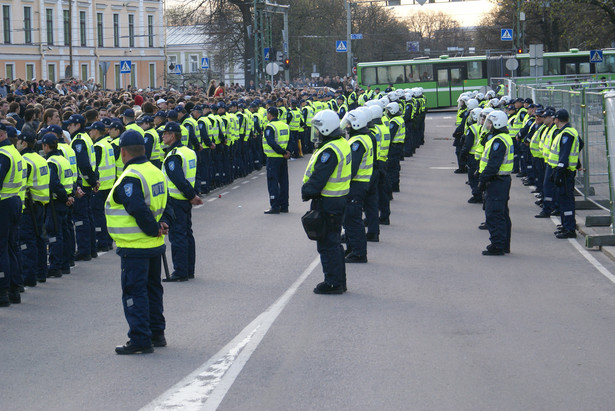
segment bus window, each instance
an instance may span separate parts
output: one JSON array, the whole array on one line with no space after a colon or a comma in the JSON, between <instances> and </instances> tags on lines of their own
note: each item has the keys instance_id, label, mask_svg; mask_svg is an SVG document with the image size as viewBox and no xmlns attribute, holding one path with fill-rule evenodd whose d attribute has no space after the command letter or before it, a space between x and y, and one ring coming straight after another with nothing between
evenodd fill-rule
<instances>
[{"instance_id":1,"label":"bus window","mask_svg":"<svg viewBox=\"0 0 615 411\"><path fill-rule=\"evenodd\" d=\"M476 61L474 62L468 62L467 65L467 78L470 79L479 79L483 78L482 66L482 62Z\"/></svg>"},{"instance_id":2,"label":"bus window","mask_svg":"<svg viewBox=\"0 0 615 411\"><path fill-rule=\"evenodd\" d=\"M544 58L543 62L544 66L543 69L544 75L560 75L560 59L556 57L546 57L548 58Z\"/></svg>"},{"instance_id":3,"label":"bus window","mask_svg":"<svg viewBox=\"0 0 615 411\"><path fill-rule=\"evenodd\" d=\"M576 71L576 67L575 63L566 63L565 66L565 73L563 74L568 75L577 74Z\"/></svg>"},{"instance_id":4,"label":"bus window","mask_svg":"<svg viewBox=\"0 0 615 411\"><path fill-rule=\"evenodd\" d=\"M376 77L376 68L372 67L366 67L361 69L361 83L364 85L370 86L376 84L377 84Z\"/></svg>"},{"instance_id":5,"label":"bus window","mask_svg":"<svg viewBox=\"0 0 615 411\"><path fill-rule=\"evenodd\" d=\"M603 63L596 63L596 72L599 73L611 73L615 71L615 55L608 55L604 55Z\"/></svg>"},{"instance_id":6,"label":"bus window","mask_svg":"<svg viewBox=\"0 0 615 411\"><path fill-rule=\"evenodd\" d=\"M461 86L463 81L462 80L463 75L462 70L461 68L452 68L450 69L451 77L451 85L454 86Z\"/></svg>"},{"instance_id":7,"label":"bus window","mask_svg":"<svg viewBox=\"0 0 615 411\"><path fill-rule=\"evenodd\" d=\"M389 69L389 74L390 82L396 84L405 83L406 81L404 75L404 66L398 65L394 66L390 66Z\"/></svg>"},{"instance_id":8,"label":"bus window","mask_svg":"<svg viewBox=\"0 0 615 411\"><path fill-rule=\"evenodd\" d=\"M590 63L588 62L581 62L583 63L579 63L579 74L590 74L591 70L590 69Z\"/></svg>"},{"instance_id":9,"label":"bus window","mask_svg":"<svg viewBox=\"0 0 615 411\"><path fill-rule=\"evenodd\" d=\"M381 84L390 84L391 82L388 75L388 67L377 67L377 73L378 83Z\"/></svg>"},{"instance_id":10,"label":"bus window","mask_svg":"<svg viewBox=\"0 0 615 411\"><path fill-rule=\"evenodd\" d=\"M414 78L413 74L412 66L408 65L406 66L405 67L405 72L406 82L409 83L415 82L418 81L418 80Z\"/></svg>"},{"instance_id":11,"label":"bus window","mask_svg":"<svg viewBox=\"0 0 615 411\"><path fill-rule=\"evenodd\" d=\"M449 84L448 69L438 69L437 72L438 76L437 81L437 86L441 88L445 88L449 87Z\"/></svg>"},{"instance_id":12,"label":"bus window","mask_svg":"<svg viewBox=\"0 0 615 411\"><path fill-rule=\"evenodd\" d=\"M413 72L416 73L420 73L420 81L433 81L433 66L430 64L424 64L420 65L414 65L413 68Z\"/></svg>"}]
</instances>

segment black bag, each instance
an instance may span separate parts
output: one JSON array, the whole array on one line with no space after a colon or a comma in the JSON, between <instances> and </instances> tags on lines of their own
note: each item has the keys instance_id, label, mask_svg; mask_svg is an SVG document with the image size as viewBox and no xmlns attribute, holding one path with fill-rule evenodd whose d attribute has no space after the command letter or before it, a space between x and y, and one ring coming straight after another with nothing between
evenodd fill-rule
<instances>
[{"instance_id":1,"label":"black bag","mask_svg":"<svg viewBox=\"0 0 615 411\"><path fill-rule=\"evenodd\" d=\"M327 233L327 227L326 214L319 210L310 210L301 218L302 224L305 231L309 239L314 241L325 240Z\"/></svg>"}]
</instances>

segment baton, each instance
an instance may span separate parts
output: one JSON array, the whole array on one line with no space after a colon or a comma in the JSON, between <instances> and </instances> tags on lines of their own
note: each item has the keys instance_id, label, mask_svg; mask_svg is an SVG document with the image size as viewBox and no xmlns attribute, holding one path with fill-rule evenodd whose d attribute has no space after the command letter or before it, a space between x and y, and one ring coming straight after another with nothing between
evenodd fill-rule
<instances>
[{"instance_id":1,"label":"baton","mask_svg":"<svg viewBox=\"0 0 615 411\"><path fill-rule=\"evenodd\" d=\"M34 203L32 199L27 197L26 198L26 204L30 211L30 214L35 234L37 238L41 235L39 229L34 212Z\"/></svg>"},{"instance_id":2,"label":"baton","mask_svg":"<svg viewBox=\"0 0 615 411\"><path fill-rule=\"evenodd\" d=\"M165 273L165 276L167 280L171 278L170 277L168 265L166 254L166 252L165 251L162 255L162 260Z\"/></svg>"}]
</instances>

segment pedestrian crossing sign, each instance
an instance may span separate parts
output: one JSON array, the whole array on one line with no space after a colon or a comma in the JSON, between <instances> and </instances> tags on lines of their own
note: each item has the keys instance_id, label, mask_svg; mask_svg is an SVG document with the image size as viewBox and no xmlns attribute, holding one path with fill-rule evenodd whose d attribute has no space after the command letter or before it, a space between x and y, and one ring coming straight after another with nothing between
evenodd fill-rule
<instances>
[{"instance_id":1,"label":"pedestrian crossing sign","mask_svg":"<svg viewBox=\"0 0 615 411\"><path fill-rule=\"evenodd\" d=\"M173 69L173 74L181 75L182 73L182 65L180 64L176 64L174 70Z\"/></svg>"},{"instance_id":2,"label":"pedestrian crossing sign","mask_svg":"<svg viewBox=\"0 0 615 411\"><path fill-rule=\"evenodd\" d=\"M336 41L336 52L340 52L344 53L347 52L347 41Z\"/></svg>"},{"instance_id":3,"label":"pedestrian crossing sign","mask_svg":"<svg viewBox=\"0 0 615 411\"><path fill-rule=\"evenodd\" d=\"M601 63L605 60L603 58L603 54L602 50L591 50L590 53L590 63Z\"/></svg>"},{"instance_id":4,"label":"pedestrian crossing sign","mask_svg":"<svg viewBox=\"0 0 615 411\"><path fill-rule=\"evenodd\" d=\"M205 57L204 56L201 60L201 68L204 69L209 69L209 58Z\"/></svg>"},{"instance_id":5,"label":"pedestrian crossing sign","mask_svg":"<svg viewBox=\"0 0 615 411\"><path fill-rule=\"evenodd\" d=\"M513 30L511 29L501 29L501 40L504 41L512 41L513 39Z\"/></svg>"},{"instance_id":6,"label":"pedestrian crossing sign","mask_svg":"<svg viewBox=\"0 0 615 411\"><path fill-rule=\"evenodd\" d=\"M127 74L131 73L131 61L120 61L120 73L123 74Z\"/></svg>"}]
</instances>

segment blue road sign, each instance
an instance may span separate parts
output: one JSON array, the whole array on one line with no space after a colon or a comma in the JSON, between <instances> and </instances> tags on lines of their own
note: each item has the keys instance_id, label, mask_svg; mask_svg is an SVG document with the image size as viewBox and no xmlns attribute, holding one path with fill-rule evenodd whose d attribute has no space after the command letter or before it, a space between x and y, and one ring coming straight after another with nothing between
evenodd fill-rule
<instances>
[{"instance_id":1,"label":"blue road sign","mask_svg":"<svg viewBox=\"0 0 615 411\"><path fill-rule=\"evenodd\" d=\"M127 74L131 73L131 61L120 61L120 73L123 74Z\"/></svg>"},{"instance_id":2,"label":"blue road sign","mask_svg":"<svg viewBox=\"0 0 615 411\"><path fill-rule=\"evenodd\" d=\"M501 40L504 41L512 41L513 39L513 30L511 29L501 29Z\"/></svg>"},{"instance_id":3,"label":"blue road sign","mask_svg":"<svg viewBox=\"0 0 615 411\"><path fill-rule=\"evenodd\" d=\"M264 48L264 59L265 61L269 61L270 59L270 48Z\"/></svg>"},{"instance_id":4,"label":"blue road sign","mask_svg":"<svg viewBox=\"0 0 615 411\"><path fill-rule=\"evenodd\" d=\"M209 69L209 58L205 57L204 56L201 60L201 68L204 69Z\"/></svg>"},{"instance_id":5,"label":"blue road sign","mask_svg":"<svg viewBox=\"0 0 615 411\"><path fill-rule=\"evenodd\" d=\"M603 51L601 50L591 50L590 53L590 63L601 63L604 61L603 56Z\"/></svg>"},{"instance_id":6,"label":"blue road sign","mask_svg":"<svg viewBox=\"0 0 615 411\"><path fill-rule=\"evenodd\" d=\"M363 35L361 34L351 34L351 40L356 40L363 39Z\"/></svg>"},{"instance_id":7,"label":"blue road sign","mask_svg":"<svg viewBox=\"0 0 615 411\"><path fill-rule=\"evenodd\" d=\"M345 53L347 52L347 41L336 41L336 52Z\"/></svg>"},{"instance_id":8,"label":"blue road sign","mask_svg":"<svg viewBox=\"0 0 615 411\"><path fill-rule=\"evenodd\" d=\"M174 69L172 73L174 74L181 75L182 73L182 65L180 64L176 64Z\"/></svg>"}]
</instances>

